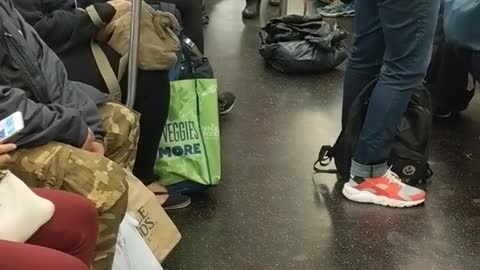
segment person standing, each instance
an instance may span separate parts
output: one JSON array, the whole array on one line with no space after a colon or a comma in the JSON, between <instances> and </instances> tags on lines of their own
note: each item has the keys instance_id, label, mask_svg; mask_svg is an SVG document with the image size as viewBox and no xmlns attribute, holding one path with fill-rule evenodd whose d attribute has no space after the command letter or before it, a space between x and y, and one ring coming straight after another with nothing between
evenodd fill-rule
<instances>
[{"instance_id":1,"label":"person standing","mask_svg":"<svg viewBox=\"0 0 480 270\"><path fill-rule=\"evenodd\" d=\"M342 126L345 127L349 108L362 89L378 75L378 82L373 91L364 124L354 152L351 168L351 179L344 185L343 194L349 200L365 203L370 203L394 207L408 207L418 205L425 201L426 193L422 190L402 183L398 176L390 170L387 161L391 151L397 125L406 109L412 93L423 81L430 61L433 39L441 0L414 0L404 1L382 0L355 0L355 23L353 48L344 81Z\"/></svg>"},{"instance_id":2,"label":"person standing","mask_svg":"<svg viewBox=\"0 0 480 270\"><path fill-rule=\"evenodd\" d=\"M246 0L246 6L243 11L242 14L243 18L248 19L252 19L258 16L261 2L261 0ZM282 0L269 0L269 4L272 6L279 6L281 1Z\"/></svg>"}]
</instances>

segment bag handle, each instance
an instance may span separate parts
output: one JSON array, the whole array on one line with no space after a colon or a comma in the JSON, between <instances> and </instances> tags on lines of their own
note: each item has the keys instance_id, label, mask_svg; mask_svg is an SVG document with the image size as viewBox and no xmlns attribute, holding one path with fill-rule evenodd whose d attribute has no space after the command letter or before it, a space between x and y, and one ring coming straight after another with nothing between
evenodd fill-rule
<instances>
[{"instance_id":1,"label":"bag handle","mask_svg":"<svg viewBox=\"0 0 480 270\"><path fill-rule=\"evenodd\" d=\"M121 87L118 79L109 62L107 57L101 48L97 43L92 40L91 43L91 48L94 58L99 69L100 73L104 80L111 97L116 101L121 101L122 96L121 93ZM123 66L127 66L124 63ZM119 67L121 66L120 62Z\"/></svg>"},{"instance_id":2,"label":"bag handle","mask_svg":"<svg viewBox=\"0 0 480 270\"><path fill-rule=\"evenodd\" d=\"M101 28L105 27L105 24L98 13L93 5L90 6L85 9L85 10L95 26L99 28Z\"/></svg>"},{"instance_id":3,"label":"bag handle","mask_svg":"<svg viewBox=\"0 0 480 270\"><path fill-rule=\"evenodd\" d=\"M120 58L119 62L118 77L115 74L109 62L107 57L101 48L96 42L92 40L91 45L91 49L95 60L101 74L105 82L110 95L113 99L117 101L121 101L121 89L120 82L125 72L128 62L128 54ZM100 28L105 27L105 24L98 13L94 6L90 6L85 9L88 15L96 27Z\"/></svg>"},{"instance_id":4,"label":"bag handle","mask_svg":"<svg viewBox=\"0 0 480 270\"><path fill-rule=\"evenodd\" d=\"M119 83L121 81L123 77L126 72L128 66L129 54L130 53L127 53L119 59L118 73L118 79Z\"/></svg>"}]
</instances>

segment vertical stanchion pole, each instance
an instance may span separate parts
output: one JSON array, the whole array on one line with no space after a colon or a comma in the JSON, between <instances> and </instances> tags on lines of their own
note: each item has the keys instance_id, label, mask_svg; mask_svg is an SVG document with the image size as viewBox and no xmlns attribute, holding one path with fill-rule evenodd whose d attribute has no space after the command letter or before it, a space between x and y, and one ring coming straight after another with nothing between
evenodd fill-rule
<instances>
[{"instance_id":1,"label":"vertical stanchion pole","mask_svg":"<svg viewBox=\"0 0 480 270\"><path fill-rule=\"evenodd\" d=\"M128 63L128 85L127 100L126 104L129 108L133 108L135 103L137 80L138 52L139 48L140 30L140 25L142 4L142 0L132 0L132 9L131 13L132 15L131 19L130 38L129 56Z\"/></svg>"},{"instance_id":2,"label":"vertical stanchion pole","mask_svg":"<svg viewBox=\"0 0 480 270\"><path fill-rule=\"evenodd\" d=\"M280 12L280 16L285 16L287 15L288 7L288 0L281 0Z\"/></svg>"}]
</instances>

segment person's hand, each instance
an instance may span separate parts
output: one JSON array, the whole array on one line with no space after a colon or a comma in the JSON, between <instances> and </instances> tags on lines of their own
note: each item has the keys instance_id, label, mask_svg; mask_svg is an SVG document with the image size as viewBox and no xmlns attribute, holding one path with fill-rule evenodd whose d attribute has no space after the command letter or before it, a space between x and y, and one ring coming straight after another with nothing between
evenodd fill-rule
<instances>
[{"instance_id":1,"label":"person's hand","mask_svg":"<svg viewBox=\"0 0 480 270\"><path fill-rule=\"evenodd\" d=\"M83 150L94 153L99 155L104 156L105 152L105 150L103 144L99 143L100 142L95 141L96 139L92 131L89 128L87 138L82 148Z\"/></svg>"},{"instance_id":2,"label":"person's hand","mask_svg":"<svg viewBox=\"0 0 480 270\"><path fill-rule=\"evenodd\" d=\"M12 161L10 156L8 153L16 149L16 145L14 144L0 144L0 164L4 164L8 163Z\"/></svg>"},{"instance_id":3,"label":"person's hand","mask_svg":"<svg viewBox=\"0 0 480 270\"><path fill-rule=\"evenodd\" d=\"M91 145L90 153L91 152L92 152L101 156L104 156L105 154L105 150L104 145L96 141L94 141Z\"/></svg>"},{"instance_id":4,"label":"person's hand","mask_svg":"<svg viewBox=\"0 0 480 270\"><path fill-rule=\"evenodd\" d=\"M113 0L106 3L110 5L116 10L116 12L112 21L125 14L131 10L131 2L126 0Z\"/></svg>"},{"instance_id":5,"label":"person's hand","mask_svg":"<svg viewBox=\"0 0 480 270\"><path fill-rule=\"evenodd\" d=\"M95 137L93 133L89 128L88 130L88 134L86 139L82 147L83 150L90 151L90 150L92 147L92 145L95 141Z\"/></svg>"}]
</instances>

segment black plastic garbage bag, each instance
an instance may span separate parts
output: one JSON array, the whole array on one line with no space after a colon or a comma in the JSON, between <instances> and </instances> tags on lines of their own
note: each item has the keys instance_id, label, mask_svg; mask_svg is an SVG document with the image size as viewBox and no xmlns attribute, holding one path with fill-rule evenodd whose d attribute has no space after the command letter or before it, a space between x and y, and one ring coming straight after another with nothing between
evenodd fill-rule
<instances>
[{"instance_id":1,"label":"black plastic garbage bag","mask_svg":"<svg viewBox=\"0 0 480 270\"><path fill-rule=\"evenodd\" d=\"M290 15L273 19L268 22L266 26L261 29L267 34L265 42L269 44L279 42L301 40L305 37L310 35L319 36L324 36L331 32L332 32L330 24L324 22L322 16L319 15L311 16Z\"/></svg>"},{"instance_id":2,"label":"black plastic garbage bag","mask_svg":"<svg viewBox=\"0 0 480 270\"><path fill-rule=\"evenodd\" d=\"M348 56L344 41L347 36L345 32L340 30L336 25L333 26L328 23L323 21L321 17L315 16L306 16L290 15L271 20L262 30L260 34L262 44L260 48L260 53L269 65L275 69L285 73L307 73L322 72L330 70L343 63Z\"/></svg>"}]
</instances>

